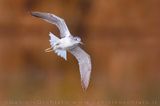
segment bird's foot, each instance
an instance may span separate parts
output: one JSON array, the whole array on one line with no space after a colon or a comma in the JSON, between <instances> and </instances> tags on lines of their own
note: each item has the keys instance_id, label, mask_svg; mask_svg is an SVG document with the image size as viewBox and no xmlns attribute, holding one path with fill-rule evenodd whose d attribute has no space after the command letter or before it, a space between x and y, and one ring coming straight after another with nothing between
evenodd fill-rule
<instances>
[{"instance_id":1,"label":"bird's foot","mask_svg":"<svg viewBox=\"0 0 160 106\"><path fill-rule=\"evenodd\" d=\"M53 50L53 48L51 47L46 49L45 48L45 52L52 52Z\"/></svg>"}]
</instances>

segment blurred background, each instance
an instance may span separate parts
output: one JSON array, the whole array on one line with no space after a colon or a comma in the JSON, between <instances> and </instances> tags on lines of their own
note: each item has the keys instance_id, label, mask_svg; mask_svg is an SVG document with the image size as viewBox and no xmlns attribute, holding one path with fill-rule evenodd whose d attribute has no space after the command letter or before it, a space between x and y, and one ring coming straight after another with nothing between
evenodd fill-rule
<instances>
[{"instance_id":1,"label":"blurred background","mask_svg":"<svg viewBox=\"0 0 160 106\"><path fill-rule=\"evenodd\" d=\"M141 105L145 106L149 104L151 106L160 105L160 12L160 0L0 0L0 105L3 106L15 105L38 106L59 105L68 106L72 105L83 106L130 106ZM44 49L50 47L48 35L50 31L59 36L59 31L57 27L37 18L31 16L29 11L37 11L53 13L65 19L66 22L72 34L76 36L80 36L85 45L81 47L91 55L93 66L90 85L87 92L83 92L80 81L80 78L78 66L76 59L70 54L68 54L68 61L65 61L54 53L45 53Z\"/></svg>"}]
</instances>

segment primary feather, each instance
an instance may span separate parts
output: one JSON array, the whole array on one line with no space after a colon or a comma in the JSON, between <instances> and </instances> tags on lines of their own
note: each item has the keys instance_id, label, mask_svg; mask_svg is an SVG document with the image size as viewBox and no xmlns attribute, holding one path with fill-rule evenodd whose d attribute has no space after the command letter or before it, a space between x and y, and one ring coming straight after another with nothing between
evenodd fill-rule
<instances>
[{"instance_id":1,"label":"primary feather","mask_svg":"<svg viewBox=\"0 0 160 106\"><path fill-rule=\"evenodd\" d=\"M80 72L81 78L81 82L82 86L84 89L85 91L87 89L89 84L91 71L91 60L89 55L82 49L78 46L70 50L70 53L75 56L75 57L78 61Z\"/></svg>"},{"instance_id":2,"label":"primary feather","mask_svg":"<svg viewBox=\"0 0 160 106\"><path fill-rule=\"evenodd\" d=\"M69 31L67 26L64 20L61 18L53 14L40 12L31 12L32 15L36 17L41 18L46 21L57 26L60 31L60 36L63 37L67 36L71 36L70 31Z\"/></svg>"}]
</instances>

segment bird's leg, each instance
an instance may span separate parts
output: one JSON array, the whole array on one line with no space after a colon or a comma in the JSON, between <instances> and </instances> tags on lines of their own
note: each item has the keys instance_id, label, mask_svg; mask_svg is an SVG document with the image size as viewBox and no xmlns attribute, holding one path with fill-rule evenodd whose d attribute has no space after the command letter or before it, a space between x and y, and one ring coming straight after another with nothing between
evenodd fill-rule
<instances>
[{"instance_id":1,"label":"bird's leg","mask_svg":"<svg viewBox=\"0 0 160 106\"><path fill-rule=\"evenodd\" d=\"M51 52L57 49L57 47L59 44L59 42L55 43L54 46L46 49L45 48L45 52Z\"/></svg>"},{"instance_id":2,"label":"bird's leg","mask_svg":"<svg viewBox=\"0 0 160 106\"><path fill-rule=\"evenodd\" d=\"M53 48L51 47L46 49L45 48L45 52L52 52L53 50Z\"/></svg>"}]
</instances>

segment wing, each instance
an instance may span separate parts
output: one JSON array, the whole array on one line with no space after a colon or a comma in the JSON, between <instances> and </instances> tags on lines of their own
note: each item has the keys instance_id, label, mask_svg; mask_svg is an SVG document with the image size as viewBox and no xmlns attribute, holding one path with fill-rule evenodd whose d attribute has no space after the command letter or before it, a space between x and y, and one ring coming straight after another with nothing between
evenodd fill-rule
<instances>
[{"instance_id":1,"label":"wing","mask_svg":"<svg viewBox=\"0 0 160 106\"><path fill-rule=\"evenodd\" d=\"M63 19L53 14L48 13L36 12L31 12L31 15L36 17L41 18L46 21L57 26L60 31L60 36L63 37L67 36L71 36L71 35L65 22Z\"/></svg>"},{"instance_id":2,"label":"wing","mask_svg":"<svg viewBox=\"0 0 160 106\"><path fill-rule=\"evenodd\" d=\"M68 51L75 56L78 61L79 65L80 72L81 78L81 82L82 86L84 89L85 90L86 90L89 84L91 71L91 60L89 55L83 50L78 46L74 48Z\"/></svg>"}]
</instances>

